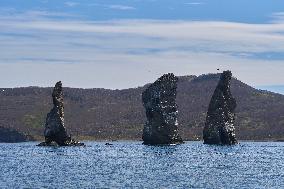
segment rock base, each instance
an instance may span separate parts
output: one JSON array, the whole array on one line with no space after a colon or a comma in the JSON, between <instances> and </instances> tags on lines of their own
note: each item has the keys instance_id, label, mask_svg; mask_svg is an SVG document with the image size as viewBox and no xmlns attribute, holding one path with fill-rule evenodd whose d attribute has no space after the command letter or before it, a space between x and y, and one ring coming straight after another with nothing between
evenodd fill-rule
<instances>
[{"instance_id":1,"label":"rock base","mask_svg":"<svg viewBox=\"0 0 284 189\"><path fill-rule=\"evenodd\" d=\"M85 146L85 144L77 141L72 140L72 141L64 143L63 145L59 145L55 142L49 142L51 143L43 142L42 142L36 146L46 147L45 146L57 147L60 146Z\"/></svg>"}]
</instances>

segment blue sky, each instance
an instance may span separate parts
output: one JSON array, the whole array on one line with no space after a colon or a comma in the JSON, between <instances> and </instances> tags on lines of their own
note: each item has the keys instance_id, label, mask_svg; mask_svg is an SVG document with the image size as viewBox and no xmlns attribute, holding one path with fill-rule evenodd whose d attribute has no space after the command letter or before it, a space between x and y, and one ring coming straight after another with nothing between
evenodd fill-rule
<instances>
[{"instance_id":1,"label":"blue sky","mask_svg":"<svg viewBox=\"0 0 284 189\"><path fill-rule=\"evenodd\" d=\"M284 0L205 0L198 1L186 0L76 0L67 1L55 0L0 0L0 87L36 86L51 86L58 80L63 80L64 86L90 88L100 87L107 88L121 88L136 87L152 81L164 73L172 72L178 75L199 75L205 73L215 73L218 67L222 70L230 69L237 78L250 85L263 89L267 89L284 94L284 19Z\"/></svg>"},{"instance_id":2,"label":"blue sky","mask_svg":"<svg viewBox=\"0 0 284 189\"><path fill-rule=\"evenodd\" d=\"M271 20L272 13L283 12L284 2L280 0L275 0L271 1L267 0L205 0L198 1L186 0L76 0L67 1L57 0L28 0L24 1L18 0L1 0L1 7L14 9L18 11L29 11L34 10L51 12L66 13L92 20L128 19L145 19L184 20L218 20L251 23L269 23Z\"/></svg>"}]
</instances>

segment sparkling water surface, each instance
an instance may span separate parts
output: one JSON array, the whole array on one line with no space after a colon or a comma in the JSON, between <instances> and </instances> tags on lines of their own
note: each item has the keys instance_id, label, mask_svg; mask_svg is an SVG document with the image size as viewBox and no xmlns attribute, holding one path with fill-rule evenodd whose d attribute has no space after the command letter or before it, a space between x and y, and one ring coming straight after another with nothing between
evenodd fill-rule
<instances>
[{"instance_id":1,"label":"sparkling water surface","mask_svg":"<svg viewBox=\"0 0 284 189\"><path fill-rule=\"evenodd\" d=\"M284 188L284 143L278 142L242 142L238 145L234 146L215 146L205 145L200 142L187 142L183 145L169 146L147 146L143 145L139 142L128 141L122 142L112 142L112 146L105 145L105 142L86 142L86 147L37 147L36 143L32 142L11 144L0 144L0 188L209 188Z\"/></svg>"}]
</instances>

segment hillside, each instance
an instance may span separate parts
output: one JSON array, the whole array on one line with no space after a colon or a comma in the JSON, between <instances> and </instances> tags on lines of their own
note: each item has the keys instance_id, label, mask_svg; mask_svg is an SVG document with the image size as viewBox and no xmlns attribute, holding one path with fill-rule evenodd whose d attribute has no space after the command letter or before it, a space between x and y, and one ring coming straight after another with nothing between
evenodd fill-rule
<instances>
[{"instance_id":1,"label":"hillside","mask_svg":"<svg viewBox=\"0 0 284 189\"><path fill-rule=\"evenodd\" d=\"M0 127L0 143L5 142L13 143L18 142L22 142L27 141L33 139L28 136L25 136L25 135L14 130L7 128Z\"/></svg>"},{"instance_id":2,"label":"hillside","mask_svg":"<svg viewBox=\"0 0 284 189\"><path fill-rule=\"evenodd\" d=\"M64 88L65 102L65 114L66 126L72 135L81 138L102 140L131 139L140 140L141 138L143 125L145 121L145 114L141 99L141 94L145 87L142 87L120 90ZM236 125L236 132L239 139L262 140L284 140L284 95L263 91L257 90L236 79L232 79L232 92L238 102ZM25 134L33 136L34 139L42 139L43 127L46 115L52 107L52 101L51 96L52 88L26 87L28 88L4 88L0 89L0 127L10 128ZM189 140L202 138L202 131L204 124L207 109L211 96L219 78L219 74L210 74L199 76L184 76L180 77L178 87L177 103L179 108L179 114L180 132L184 139Z\"/></svg>"}]
</instances>

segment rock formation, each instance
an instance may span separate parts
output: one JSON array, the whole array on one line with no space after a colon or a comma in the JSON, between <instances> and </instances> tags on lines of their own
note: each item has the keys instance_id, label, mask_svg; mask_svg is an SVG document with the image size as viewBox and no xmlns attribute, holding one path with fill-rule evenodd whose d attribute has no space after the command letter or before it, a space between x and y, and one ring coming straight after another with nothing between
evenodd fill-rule
<instances>
[{"instance_id":1,"label":"rock formation","mask_svg":"<svg viewBox=\"0 0 284 189\"><path fill-rule=\"evenodd\" d=\"M143 144L150 145L175 144L183 143L182 139L178 133L178 127L177 114L178 114L176 101L176 94L177 84L178 78L174 76L174 74L170 73L164 75L152 84L143 92L142 97L143 104L146 110L147 123L144 126L143 134L142 138L144 142Z\"/></svg>"},{"instance_id":2,"label":"rock formation","mask_svg":"<svg viewBox=\"0 0 284 189\"><path fill-rule=\"evenodd\" d=\"M53 106L54 106L51 110L47 115L46 120L44 134L45 138L45 142L39 144L39 146L47 146L54 145L54 141L57 145L62 146L81 146L85 144L79 142L72 139L70 135L68 135L66 129L64 125L64 106L63 101L62 84L60 80L59 82L57 82L53 90L52 96L53 100Z\"/></svg>"},{"instance_id":3,"label":"rock formation","mask_svg":"<svg viewBox=\"0 0 284 189\"><path fill-rule=\"evenodd\" d=\"M234 111L236 107L236 101L233 97L230 90L230 83L232 75L231 71L225 71L221 74L219 82L215 90L210 102L207 114L205 126L203 132L203 138L205 144L216 144L229 145L236 144L237 142L235 135L234 120L235 122L235 115Z\"/></svg>"}]
</instances>

